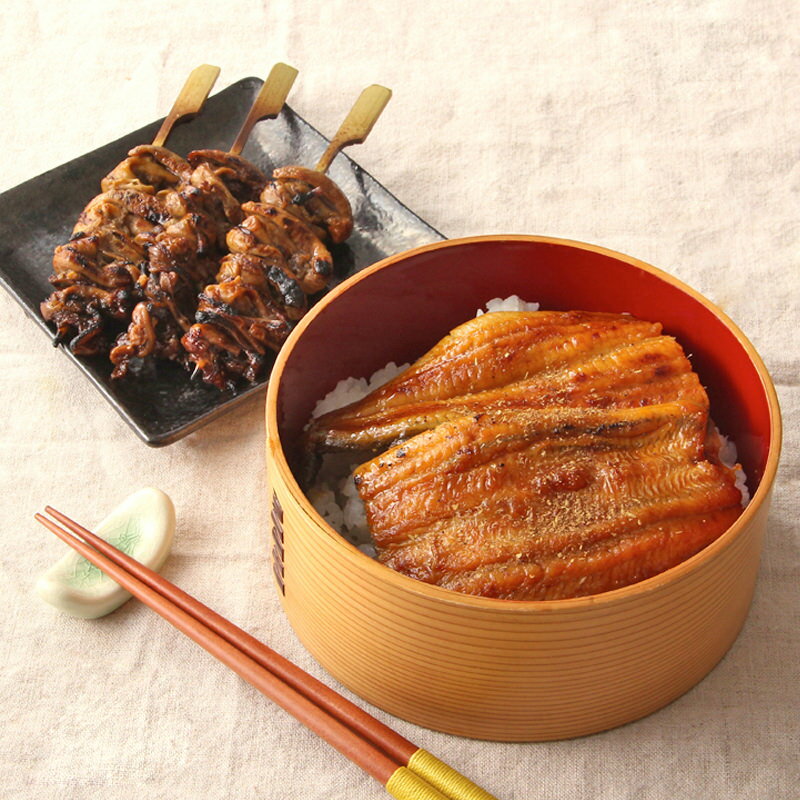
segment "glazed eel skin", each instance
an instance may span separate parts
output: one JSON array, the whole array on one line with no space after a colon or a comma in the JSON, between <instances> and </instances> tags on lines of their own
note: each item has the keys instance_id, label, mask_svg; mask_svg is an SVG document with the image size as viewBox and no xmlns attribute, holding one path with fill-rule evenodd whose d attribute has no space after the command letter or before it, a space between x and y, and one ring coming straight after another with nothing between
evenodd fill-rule
<instances>
[{"instance_id":1,"label":"glazed eel skin","mask_svg":"<svg viewBox=\"0 0 800 800\"><path fill-rule=\"evenodd\" d=\"M494 312L460 326L403 373L361 401L318 418L307 431L311 451L350 449L380 451L354 472L380 561L414 578L465 593L514 600L550 600L596 594L646 579L689 558L722 534L742 512L734 470L718 462L719 437L709 419L708 397L677 341L661 334L661 326L625 315L578 312Z\"/></svg>"}]
</instances>

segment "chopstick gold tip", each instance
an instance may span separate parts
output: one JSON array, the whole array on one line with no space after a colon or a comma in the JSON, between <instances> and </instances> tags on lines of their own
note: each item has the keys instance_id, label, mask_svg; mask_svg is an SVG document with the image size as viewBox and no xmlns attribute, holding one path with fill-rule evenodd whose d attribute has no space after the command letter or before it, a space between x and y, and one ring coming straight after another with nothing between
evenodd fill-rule
<instances>
[{"instance_id":1,"label":"chopstick gold tip","mask_svg":"<svg viewBox=\"0 0 800 800\"><path fill-rule=\"evenodd\" d=\"M445 794L451 800L498 800L495 796L475 784L459 772L424 749L420 748L408 759L408 768L416 774Z\"/></svg>"},{"instance_id":2,"label":"chopstick gold tip","mask_svg":"<svg viewBox=\"0 0 800 800\"><path fill-rule=\"evenodd\" d=\"M340 721L322 713L314 703L247 656L221 636L208 629L202 622L170 601L115 562L40 514L35 514L34 518L162 617L278 705L384 785L396 768L396 764L372 744L363 739Z\"/></svg>"},{"instance_id":3,"label":"chopstick gold tip","mask_svg":"<svg viewBox=\"0 0 800 800\"><path fill-rule=\"evenodd\" d=\"M406 767L400 766L391 776L385 787L388 793L397 800L455 800L444 794Z\"/></svg>"}]
</instances>

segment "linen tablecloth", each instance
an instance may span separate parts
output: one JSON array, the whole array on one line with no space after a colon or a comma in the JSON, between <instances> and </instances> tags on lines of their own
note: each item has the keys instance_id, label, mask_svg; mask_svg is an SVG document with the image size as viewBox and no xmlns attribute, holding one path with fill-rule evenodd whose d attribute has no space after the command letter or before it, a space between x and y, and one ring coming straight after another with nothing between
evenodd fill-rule
<instances>
[{"instance_id":1,"label":"linen tablecloth","mask_svg":"<svg viewBox=\"0 0 800 800\"><path fill-rule=\"evenodd\" d=\"M205 61L223 67L217 90L247 76L262 76L280 59L301 70L289 102L296 111L330 137L360 88L374 82L392 87L394 96L366 144L349 154L414 211L449 237L482 233L539 233L593 242L636 256L672 273L720 305L756 345L777 384L785 421L784 448L754 604L740 638L717 668L698 686L660 712L619 729L569 742L493 744L438 734L375 712L414 741L468 774L504 800L732 798L750 800L798 798L798 667L800 663L798 390L798 285L800 154L800 10L793 0L485 2L290 2L46 2L6 3L0 24L2 191L165 115L188 70ZM0 291L0 589L4 603L0 644L0 797L39 800L51 798L379 798L383 789L140 604L132 601L107 618L88 623L58 613L33 594L34 578L62 555L65 547L33 522L32 514L48 502L91 525L132 491L151 484L169 493L178 509L178 530L165 575L308 670L335 685L292 634L273 589L268 561L263 396L164 450L145 447L4 291Z\"/></svg>"}]
</instances>

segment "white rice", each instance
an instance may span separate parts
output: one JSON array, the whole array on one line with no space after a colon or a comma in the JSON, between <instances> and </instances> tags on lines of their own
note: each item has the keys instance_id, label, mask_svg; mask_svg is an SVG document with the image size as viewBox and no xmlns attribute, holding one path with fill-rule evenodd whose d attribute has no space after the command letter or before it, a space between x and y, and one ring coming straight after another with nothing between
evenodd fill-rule
<instances>
[{"instance_id":1,"label":"white rice","mask_svg":"<svg viewBox=\"0 0 800 800\"><path fill-rule=\"evenodd\" d=\"M411 364L396 365L394 361L389 363L374 373L368 378L361 378L349 377L338 382L334 389L317 402L312 413L312 418L316 418L324 414L361 399L408 368Z\"/></svg>"},{"instance_id":2,"label":"white rice","mask_svg":"<svg viewBox=\"0 0 800 800\"><path fill-rule=\"evenodd\" d=\"M526 302L516 295L513 295L505 298L498 297L488 301L485 306L485 310L480 308L476 313L476 316L480 316L485 313L499 311L538 311L540 307L539 303L533 302Z\"/></svg>"},{"instance_id":3,"label":"white rice","mask_svg":"<svg viewBox=\"0 0 800 800\"><path fill-rule=\"evenodd\" d=\"M375 557L376 553L371 540L364 507L353 480L353 473L361 461L348 452L323 455L317 481L307 495L318 512L329 525L370 557ZM341 381L323 398L317 403L312 413L313 418L361 399L408 368L409 364L398 365L394 362L390 362L367 378L350 377ZM728 467L735 469L736 487L741 491L743 508L748 504L750 497L745 474L738 462L738 457L735 443L717 430L722 442L719 453L720 461ZM493 298L486 303L485 307L477 311L476 316L495 311L538 311L539 303L525 301L516 295L505 298Z\"/></svg>"},{"instance_id":4,"label":"white rice","mask_svg":"<svg viewBox=\"0 0 800 800\"><path fill-rule=\"evenodd\" d=\"M327 523L370 557L375 557L376 553L370 537L364 506L358 494L352 474L361 462L350 453L323 454L317 482L308 493L309 500ZM394 362L390 362L367 378L350 377L338 382L334 389L317 403L312 413L312 419L361 399L408 368L409 364L398 365Z\"/></svg>"},{"instance_id":5,"label":"white rice","mask_svg":"<svg viewBox=\"0 0 800 800\"><path fill-rule=\"evenodd\" d=\"M735 475L735 485L742 495L741 504L743 508L747 506L750 500L750 494L747 486L745 473L738 461L738 453L735 443L717 429L715 429L721 440L718 456L722 464L729 468L734 469Z\"/></svg>"},{"instance_id":6,"label":"white rice","mask_svg":"<svg viewBox=\"0 0 800 800\"><path fill-rule=\"evenodd\" d=\"M371 557L375 557L375 550L372 544L363 503L357 491L353 477L353 472L362 462L349 453L323 454L318 480L308 493L309 499L317 511L332 528L340 533L349 541ZM354 397L349 402L359 398Z\"/></svg>"}]
</instances>

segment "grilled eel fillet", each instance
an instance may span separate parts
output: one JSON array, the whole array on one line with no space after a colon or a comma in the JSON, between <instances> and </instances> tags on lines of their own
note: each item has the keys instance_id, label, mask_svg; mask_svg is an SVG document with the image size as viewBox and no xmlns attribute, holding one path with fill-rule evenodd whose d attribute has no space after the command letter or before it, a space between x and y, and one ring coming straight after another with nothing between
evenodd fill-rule
<instances>
[{"instance_id":1,"label":"grilled eel fillet","mask_svg":"<svg viewBox=\"0 0 800 800\"><path fill-rule=\"evenodd\" d=\"M381 562L412 577L464 593L516 600L560 599L598 593L642 580L685 560L719 536L742 512L734 470L719 463L709 421L707 395L677 342L660 334L661 326L623 315L576 312L503 312L484 315L459 327L406 371L363 400L317 419L307 432L311 449L389 449L356 469L355 478Z\"/></svg>"},{"instance_id":2,"label":"grilled eel fillet","mask_svg":"<svg viewBox=\"0 0 800 800\"><path fill-rule=\"evenodd\" d=\"M693 402L676 402L625 409L514 409L458 418L418 435L358 468L355 478L381 562L414 578L465 593L514 600L562 599L603 592L643 580L686 560L720 535L741 513L741 496L731 470L704 457L707 415Z\"/></svg>"},{"instance_id":3,"label":"grilled eel fillet","mask_svg":"<svg viewBox=\"0 0 800 800\"><path fill-rule=\"evenodd\" d=\"M307 432L309 451L377 450L463 414L498 408L567 406L600 407L644 405L671 398L697 380L680 346L670 337L662 336L660 324L639 320L629 315L575 311L544 311L536 312L496 312L479 316L455 329L405 371L363 399L314 419Z\"/></svg>"}]
</instances>

